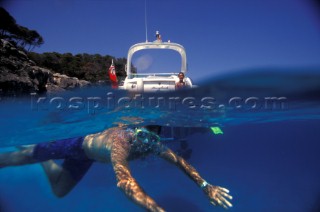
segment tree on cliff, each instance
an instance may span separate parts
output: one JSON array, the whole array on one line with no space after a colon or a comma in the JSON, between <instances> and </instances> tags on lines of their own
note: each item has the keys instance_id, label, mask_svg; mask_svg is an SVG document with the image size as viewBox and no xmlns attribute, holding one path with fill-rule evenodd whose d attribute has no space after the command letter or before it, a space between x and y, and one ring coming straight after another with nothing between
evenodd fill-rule
<instances>
[{"instance_id":1,"label":"tree on cliff","mask_svg":"<svg viewBox=\"0 0 320 212\"><path fill-rule=\"evenodd\" d=\"M107 72L111 64L112 59L115 61L116 73L120 81L126 77L125 67L127 62L126 58L115 58L109 55L103 56L98 54L90 55L85 53L73 55L70 53L65 53L63 54L55 52L48 52L40 54L31 51L34 47L39 46L44 42L42 38L37 31L29 29L23 26L18 25L15 20L4 8L0 7L0 38L7 40L23 48L28 50L28 57L38 65L38 66L48 68L54 72L64 74L71 77L77 77L78 79L85 80L92 82L104 81L108 82L109 78Z\"/></svg>"},{"instance_id":2,"label":"tree on cliff","mask_svg":"<svg viewBox=\"0 0 320 212\"><path fill-rule=\"evenodd\" d=\"M5 39L15 43L19 46L25 48L28 46L28 51L32 50L34 47L38 47L44 43L44 41L42 37L37 31L28 29L27 27L21 26L16 23L16 21L4 8L0 7L0 37L1 39Z\"/></svg>"},{"instance_id":3,"label":"tree on cliff","mask_svg":"<svg viewBox=\"0 0 320 212\"><path fill-rule=\"evenodd\" d=\"M13 32L13 27L16 26L16 22L15 20L4 8L0 7L0 20L1 18L0 27L0 36L3 38L5 38L9 32L10 34L12 30Z\"/></svg>"}]
</instances>

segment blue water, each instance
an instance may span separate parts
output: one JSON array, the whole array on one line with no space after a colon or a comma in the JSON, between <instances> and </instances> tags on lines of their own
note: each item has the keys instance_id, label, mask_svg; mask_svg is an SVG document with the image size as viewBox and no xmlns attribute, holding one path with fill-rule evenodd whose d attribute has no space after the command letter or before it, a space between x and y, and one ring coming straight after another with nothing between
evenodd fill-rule
<instances>
[{"instance_id":1,"label":"blue water","mask_svg":"<svg viewBox=\"0 0 320 212\"><path fill-rule=\"evenodd\" d=\"M0 151L13 150L15 146L49 141L97 132L120 123L137 125L158 124L168 127L183 127L188 129L187 141L192 153L188 160L208 182L228 188L233 196L233 211L320 211L320 153L320 79L319 74L311 73L278 74L262 72L258 74L249 72L209 80L196 89L166 94L134 96L125 92L113 91L105 87L97 87L54 95L47 95L45 100L39 100L40 96L31 96L12 98L2 98L0 102L0 119L1 126ZM132 211L144 211L130 201L125 196L116 186L114 174L110 165L96 163L72 192L62 199L57 198L52 194L46 178L39 164L0 169L0 211ZM224 211L220 208L212 206L200 189L177 168L158 158L152 156L143 160L132 161L130 165L133 175L149 195L168 211ZM220 126L225 134L216 136L210 131L209 126ZM180 150L180 142L167 141L167 145L176 151ZM285 97L274 104L269 102L269 97ZM165 102L157 108L154 99ZM163 136L167 136L164 129Z\"/></svg>"}]
</instances>

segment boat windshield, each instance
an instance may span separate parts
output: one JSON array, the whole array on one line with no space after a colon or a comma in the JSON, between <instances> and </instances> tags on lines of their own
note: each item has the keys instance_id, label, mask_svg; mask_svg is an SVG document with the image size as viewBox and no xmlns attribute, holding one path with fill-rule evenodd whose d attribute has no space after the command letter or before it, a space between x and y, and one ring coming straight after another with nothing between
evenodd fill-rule
<instances>
[{"instance_id":1,"label":"boat windshield","mask_svg":"<svg viewBox=\"0 0 320 212\"><path fill-rule=\"evenodd\" d=\"M137 52L132 56L132 60L133 68L132 72L137 72L133 75L136 77L155 76L169 76L173 74L179 73L181 69L181 57L179 53L173 50L167 49L146 49Z\"/></svg>"}]
</instances>

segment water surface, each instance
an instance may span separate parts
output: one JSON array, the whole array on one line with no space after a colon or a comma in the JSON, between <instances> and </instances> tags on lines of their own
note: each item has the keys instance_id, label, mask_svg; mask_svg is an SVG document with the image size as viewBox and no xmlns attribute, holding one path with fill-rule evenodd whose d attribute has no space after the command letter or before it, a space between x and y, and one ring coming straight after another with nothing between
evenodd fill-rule
<instances>
[{"instance_id":1,"label":"water surface","mask_svg":"<svg viewBox=\"0 0 320 212\"><path fill-rule=\"evenodd\" d=\"M249 72L244 74L231 75L208 81L197 89L165 94L129 94L104 87L97 87L60 94L48 95L43 100L38 96L29 96L21 98L2 98L0 116L2 126L0 142L1 151L13 150L18 145L44 142L98 132L106 128L120 124L142 125L149 124L159 124L165 127L162 136L168 136L168 127L183 127L188 129L187 144L192 153L188 160L208 182L227 187L234 197L232 211L319 211L320 183L319 153L320 124L319 93L320 77L315 73L281 73ZM114 174L110 165L95 164L76 188L68 195L61 199L55 197L51 192L46 178L39 164L19 167L13 167L0 170L0 211L129 211L144 211L128 200L116 186ZM134 161L130 163L133 174L144 189L163 207L169 211L222 211L222 209L212 206L199 188L175 167L156 157L150 157L146 159ZM165 141L174 151L181 151L180 141ZM210 131L209 126L220 126L224 135L215 135Z\"/></svg>"}]
</instances>

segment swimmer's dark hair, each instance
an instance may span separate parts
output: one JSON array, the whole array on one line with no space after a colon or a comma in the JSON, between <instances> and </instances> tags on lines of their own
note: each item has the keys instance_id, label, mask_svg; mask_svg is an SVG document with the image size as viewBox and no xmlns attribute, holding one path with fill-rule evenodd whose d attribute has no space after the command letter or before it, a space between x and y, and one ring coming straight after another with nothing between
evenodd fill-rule
<instances>
[{"instance_id":1,"label":"swimmer's dark hair","mask_svg":"<svg viewBox=\"0 0 320 212\"><path fill-rule=\"evenodd\" d=\"M144 127L149 131L153 132L159 135L161 132L161 126L159 125L149 125Z\"/></svg>"}]
</instances>

